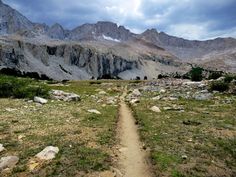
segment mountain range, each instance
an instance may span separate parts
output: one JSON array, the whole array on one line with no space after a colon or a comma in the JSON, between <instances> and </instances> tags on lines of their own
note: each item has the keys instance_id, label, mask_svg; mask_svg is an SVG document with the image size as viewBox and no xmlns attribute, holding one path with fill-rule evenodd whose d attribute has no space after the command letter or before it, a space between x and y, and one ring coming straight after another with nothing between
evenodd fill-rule
<instances>
[{"instance_id":1,"label":"mountain range","mask_svg":"<svg viewBox=\"0 0 236 177\"><path fill-rule=\"evenodd\" d=\"M4 3L0 0L0 70L4 72L15 72L27 75L35 75L42 77L58 80L72 80L98 78L110 78L133 79L138 77L142 78L146 76L149 79L156 78L160 74L183 74L189 71L192 64L215 70L220 70L228 72L236 72L236 39L232 38L219 38L205 41L189 40L168 35L163 32L159 32L155 29L149 29L140 34L136 34L125 28L114 23L101 21L94 24L85 24L74 29L70 30L64 29L61 25L57 23L51 26L45 24L33 23L20 13Z\"/></svg>"}]
</instances>

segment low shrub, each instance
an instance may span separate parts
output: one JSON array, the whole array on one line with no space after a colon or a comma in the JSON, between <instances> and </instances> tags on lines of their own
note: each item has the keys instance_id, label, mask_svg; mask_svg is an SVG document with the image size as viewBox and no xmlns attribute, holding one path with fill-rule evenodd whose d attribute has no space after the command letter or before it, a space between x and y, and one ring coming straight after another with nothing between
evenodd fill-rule
<instances>
[{"instance_id":1,"label":"low shrub","mask_svg":"<svg viewBox=\"0 0 236 177\"><path fill-rule=\"evenodd\" d=\"M203 68L199 67L193 67L189 73L190 75L191 80L194 81L201 81L203 78Z\"/></svg>"},{"instance_id":2,"label":"low shrub","mask_svg":"<svg viewBox=\"0 0 236 177\"><path fill-rule=\"evenodd\" d=\"M236 75L225 75L225 77L224 82L229 83L233 81L234 80L236 80Z\"/></svg>"},{"instance_id":3,"label":"low shrub","mask_svg":"<svg viewBox=\"0 0 236 177\"><path fill-rule=\"evenodd\" d=\"M208 77L209 80L214 79L215 80L221 77L222 77L223 73L222 75L222 72L214 71L210 73Z\"/></svg>"},{"instance_id":4,"label":"low shrub","mask_svg":"<svg viewBox=\"0 0 236 177\"><path fill-rule=\"evenodd\" d=\"M227 83L223 81L213 81L210 85L210 90L212 91L216 91L223 92L229 90L229 83Z\"/></svg>"},{"instance_id":5,"label":"low shrub","mask_svg":"<svg viewBox=\"0 0 236 177\"><path fill-rule=\"evenodd\" d=\"M38 96L46 98L49 96L49 89L46 85L34 80L30 79L23 78L19 78L11 76L0 75L0 97L3 98L13 97L16 98L28 98L32 99L34 96Z\"/></svg>"}]
</instances>

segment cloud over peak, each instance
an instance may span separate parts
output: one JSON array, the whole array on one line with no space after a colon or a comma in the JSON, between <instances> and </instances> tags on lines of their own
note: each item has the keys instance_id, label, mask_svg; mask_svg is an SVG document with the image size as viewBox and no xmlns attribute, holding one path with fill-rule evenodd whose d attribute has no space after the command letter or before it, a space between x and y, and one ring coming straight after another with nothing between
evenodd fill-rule
<instances>
[{"instance_id":1,"label":"cloud over peak","mask_svg":"<svg viewBox=\"0 0 236 177\"><path fill-rule=\"evenodd\" d=\"M125 26L135 32L141 32L148 28L155 28L159 31L163 31L169 34L190 39L208 39L222 36L226 37L229 36L236 37L236 0L212 0L210 1L202 0L122 0L42 0L3 0L3 1L19 11L31 20L35 22L45 23L51 25L57 22L61 24L66 28L71 29L85 23L94 23L98 21L111 21Z\"/></svg>"}]
</instances>

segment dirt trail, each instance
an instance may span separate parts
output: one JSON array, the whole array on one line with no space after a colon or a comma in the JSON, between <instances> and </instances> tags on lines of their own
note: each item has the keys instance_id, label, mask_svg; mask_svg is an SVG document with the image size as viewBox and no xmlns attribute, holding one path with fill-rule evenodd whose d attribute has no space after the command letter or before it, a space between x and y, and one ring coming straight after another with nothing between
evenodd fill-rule
<instances>
[{"instance_id":1,"label":"dirt trail","mask_svg":"<svg viewBox=\"0 0 236 177\"><path fill-rule=\"evenodd\" d=\"M135 121L130 110L124 101L125 94L121 97L120 110L119 131L120 142L121 144L119 159L119 163L121 166L124 177L152 177L151 171L149 167L146 159L147 157L145 152L142 148L137 129L137 126L135 125Z\"/></svg>"}]
</instances>

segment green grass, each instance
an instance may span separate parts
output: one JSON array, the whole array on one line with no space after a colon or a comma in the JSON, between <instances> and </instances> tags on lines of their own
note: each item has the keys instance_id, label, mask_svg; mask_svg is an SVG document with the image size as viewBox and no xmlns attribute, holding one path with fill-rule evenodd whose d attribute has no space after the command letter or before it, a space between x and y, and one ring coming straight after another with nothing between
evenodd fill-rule
<instances>
[{"instance_id":1,"label":"green grass","mask_svg":"<svg viewBox=\"0 0 236 177\"><path fill-rule=\"evenodd\" d=\"M114 82L114 85L98 84L91 85L88 81L82 81L80 82L69 82L70 86L50 84L48 87L51 89L58 89L79 94L81 97L81 101L77 102L50 101L46 104L42 106L38 106L34 103L27 102L21 99L0 99L0 142L6 147L7 151L2 151L1 156L5 156L10 154L19 156L20 160L16 167L7 174L7 176L21 176L75 176L81 174L92 173L98 171L103 171L109 169L112 164L111 158L112 154L111 148L115 142L115 134L117 118L117 105L111 105L101 106L106 103L106 98L99 105L97 101L107 97L120 95L119 91L110 90L110 88L116 88L118 83ZM52 161L40 163L34 171L30 171L28 166L30 161L35 159L35 155L49 145L55 146L59 147L60 151L56 157ZM103 114L95 115L88 112L87 109L97 109ZM98 95L98 89L106 91L108 95ZM6 108L16 109L16 111L7 112ZM17 139L21 135L26 136L21 140ZM97 95L93 98L91 95Z\"/></svg>"},{"instance_id":2,"label":"green grass","mask_svg":"<svg viewBox=\"0 0 236 177\"><path fill-rule=\"evenodd\" d=\"M131 106L134 115L138 122L140 134L142 139L151 150L151 154L150 154L157 176L208 176L213 174L208 167L217 168L217 173L221 174L225 173L228 176L235 174L236 170L235 166L236 154L235 156L236 142L235 144L236 136L236 117L232 113L236 112L236 99L231 95L220 95L215 99L208 101L200 101L188 99L180 99L176 101L166 101L162 100L156 101L151 100L152 97L156 96L156 92L146 92L142 97L140 103L135 106ZM164 111L162 107L173 106L174 104L183 108L184 112L173 110ZM148 109L154 105L158 106L163 111L160 113L154 113ZM195 122L193 125L184 125L185 121ZM225 103L223 102L228 99L232 99L231 103ZM182 156L187 154L187 159L183 161ZM219 164L223 167L218 168ZM171 90L166 95L170 94Z\"/></svg>"}]
</instances>

